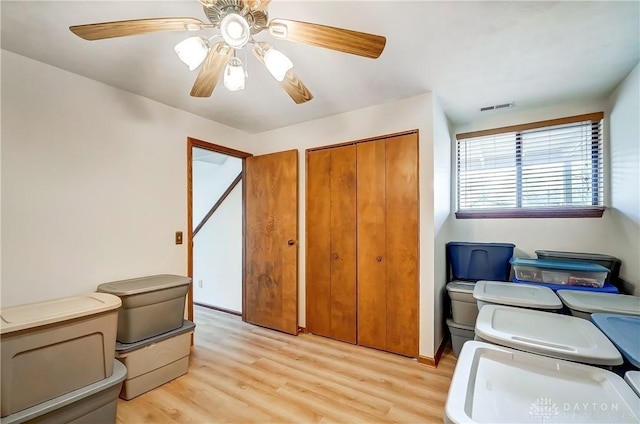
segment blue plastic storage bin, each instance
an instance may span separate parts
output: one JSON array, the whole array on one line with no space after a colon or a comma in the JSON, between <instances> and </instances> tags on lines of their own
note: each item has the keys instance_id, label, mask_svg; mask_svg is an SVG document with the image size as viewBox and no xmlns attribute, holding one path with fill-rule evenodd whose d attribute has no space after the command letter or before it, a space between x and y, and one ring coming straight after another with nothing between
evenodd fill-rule
<instances>
[{"instance_id":1,"label":"blue plastic storage bin","mask_svg":"<svg viewBox=\"0 0 640 424\"><path fill-rule=\"evenodd\" d=\"M598 313L593 313L590 318L593 323L607 336L618 349L624 358L636 368L640 368L640 339L638 336L640 333L640 317L636 316Z\"/></svg>"},{"instance_id":2,"label":"blue plastic storage bin","mask_svg":"<svg viewBox=\"0 0 640 424\"><path fill-rule=\"evenodd\" d=\"M513 255L515 245L510 243L482 243L460 242L449 242L446 246L449 263L451 267L452 279L457 280L474 281L483 280L508 281L510 274L510 265L509 261Z\"/></svg>"}]
</instances>

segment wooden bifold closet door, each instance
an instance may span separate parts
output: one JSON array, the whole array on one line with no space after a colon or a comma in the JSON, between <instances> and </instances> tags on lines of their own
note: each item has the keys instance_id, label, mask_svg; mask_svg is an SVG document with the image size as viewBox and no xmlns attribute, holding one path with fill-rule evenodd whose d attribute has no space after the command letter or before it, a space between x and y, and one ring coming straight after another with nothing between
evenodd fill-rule
<instances>
[{"instance_id":1,"label":"wooden bifold closet door","mask_svg":"<svg viewBox=\"0 0 640 424\"><path fill-rule=\"evenodd\" d=\"M357 238L358 260L357 264L358 282L358 344L417 358L418 352L418 196L417 134L408 134L357 145Z\"/></svg>"},{"instance_id":2,"label":"wooden bifold closet door","mask_svg":"<svg viewBox=\"0 0 640 424\"><path fill-rule=\"evenodd\" d=\"M308 152L307 167L309 177L307 185L307 246L306 280L307 300L307 331L351 343L356 343L356 147L351 145L337 148Z\"/></svg>"},{"instance_id":3,"label":"wooden bifold closet door","mask_svg":"<svg viewBox=\"0 0 640 424\"><path fill-rule=\"evenodd\" d=\"M397 136L307 152L307 191L306 314L307 330L312 333L417 358L418 350L418 149L416 132Z\"/></svg>"}]
</instances>

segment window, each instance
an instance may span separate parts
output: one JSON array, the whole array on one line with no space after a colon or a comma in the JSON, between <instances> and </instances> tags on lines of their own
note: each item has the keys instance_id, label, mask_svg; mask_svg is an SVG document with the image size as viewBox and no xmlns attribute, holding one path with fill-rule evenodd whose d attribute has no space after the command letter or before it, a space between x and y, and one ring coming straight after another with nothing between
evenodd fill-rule
<instances>
[{"instance_id":1,"label":"window","mask_svg":"<svg viewBox=\"0 0 640 424\"><path fill-rule=\"evenodd\" d=\"M457 218L557 217L601 217L604 210L603 195L603 147L602 130L603 112L457 135Z\"/></svg>"}]
</instances>

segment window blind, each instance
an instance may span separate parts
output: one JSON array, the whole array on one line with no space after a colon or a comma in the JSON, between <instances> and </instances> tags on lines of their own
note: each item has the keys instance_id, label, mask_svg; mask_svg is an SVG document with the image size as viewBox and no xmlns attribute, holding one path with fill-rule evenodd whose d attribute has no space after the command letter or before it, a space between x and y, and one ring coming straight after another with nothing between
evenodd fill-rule
<instances>
[{"instance_id":1,"label":"window blind","mask_svg":"<svg viewBox=\"0 0 640 424\"><path fill-rule=\"evenodd\" d=\"M603 206L603 123L602 114L591 114L588 119L576 117L544 122L539 125L531 124L473 134L467 137L459 134L457 144L457 171L458 211L499 210L520 210L548 208L579 208Z\"/></svg>"}]
</instances>

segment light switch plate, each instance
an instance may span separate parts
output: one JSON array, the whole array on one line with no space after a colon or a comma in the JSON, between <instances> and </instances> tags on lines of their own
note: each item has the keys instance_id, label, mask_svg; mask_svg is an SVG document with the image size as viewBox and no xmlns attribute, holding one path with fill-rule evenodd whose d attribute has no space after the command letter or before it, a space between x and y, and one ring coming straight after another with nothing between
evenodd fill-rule
<instances>
[{"instance_id":1,"label":"light switch plate","mask_svg":"<svg viewBox=\"0 0 640 424\"><path fill-rule=\"evenodd\" d=\"M176 231L175 236L175 244L178 245L182 244L183 242L183 233L180 231Z\"/></svg>"}]
</instances>

